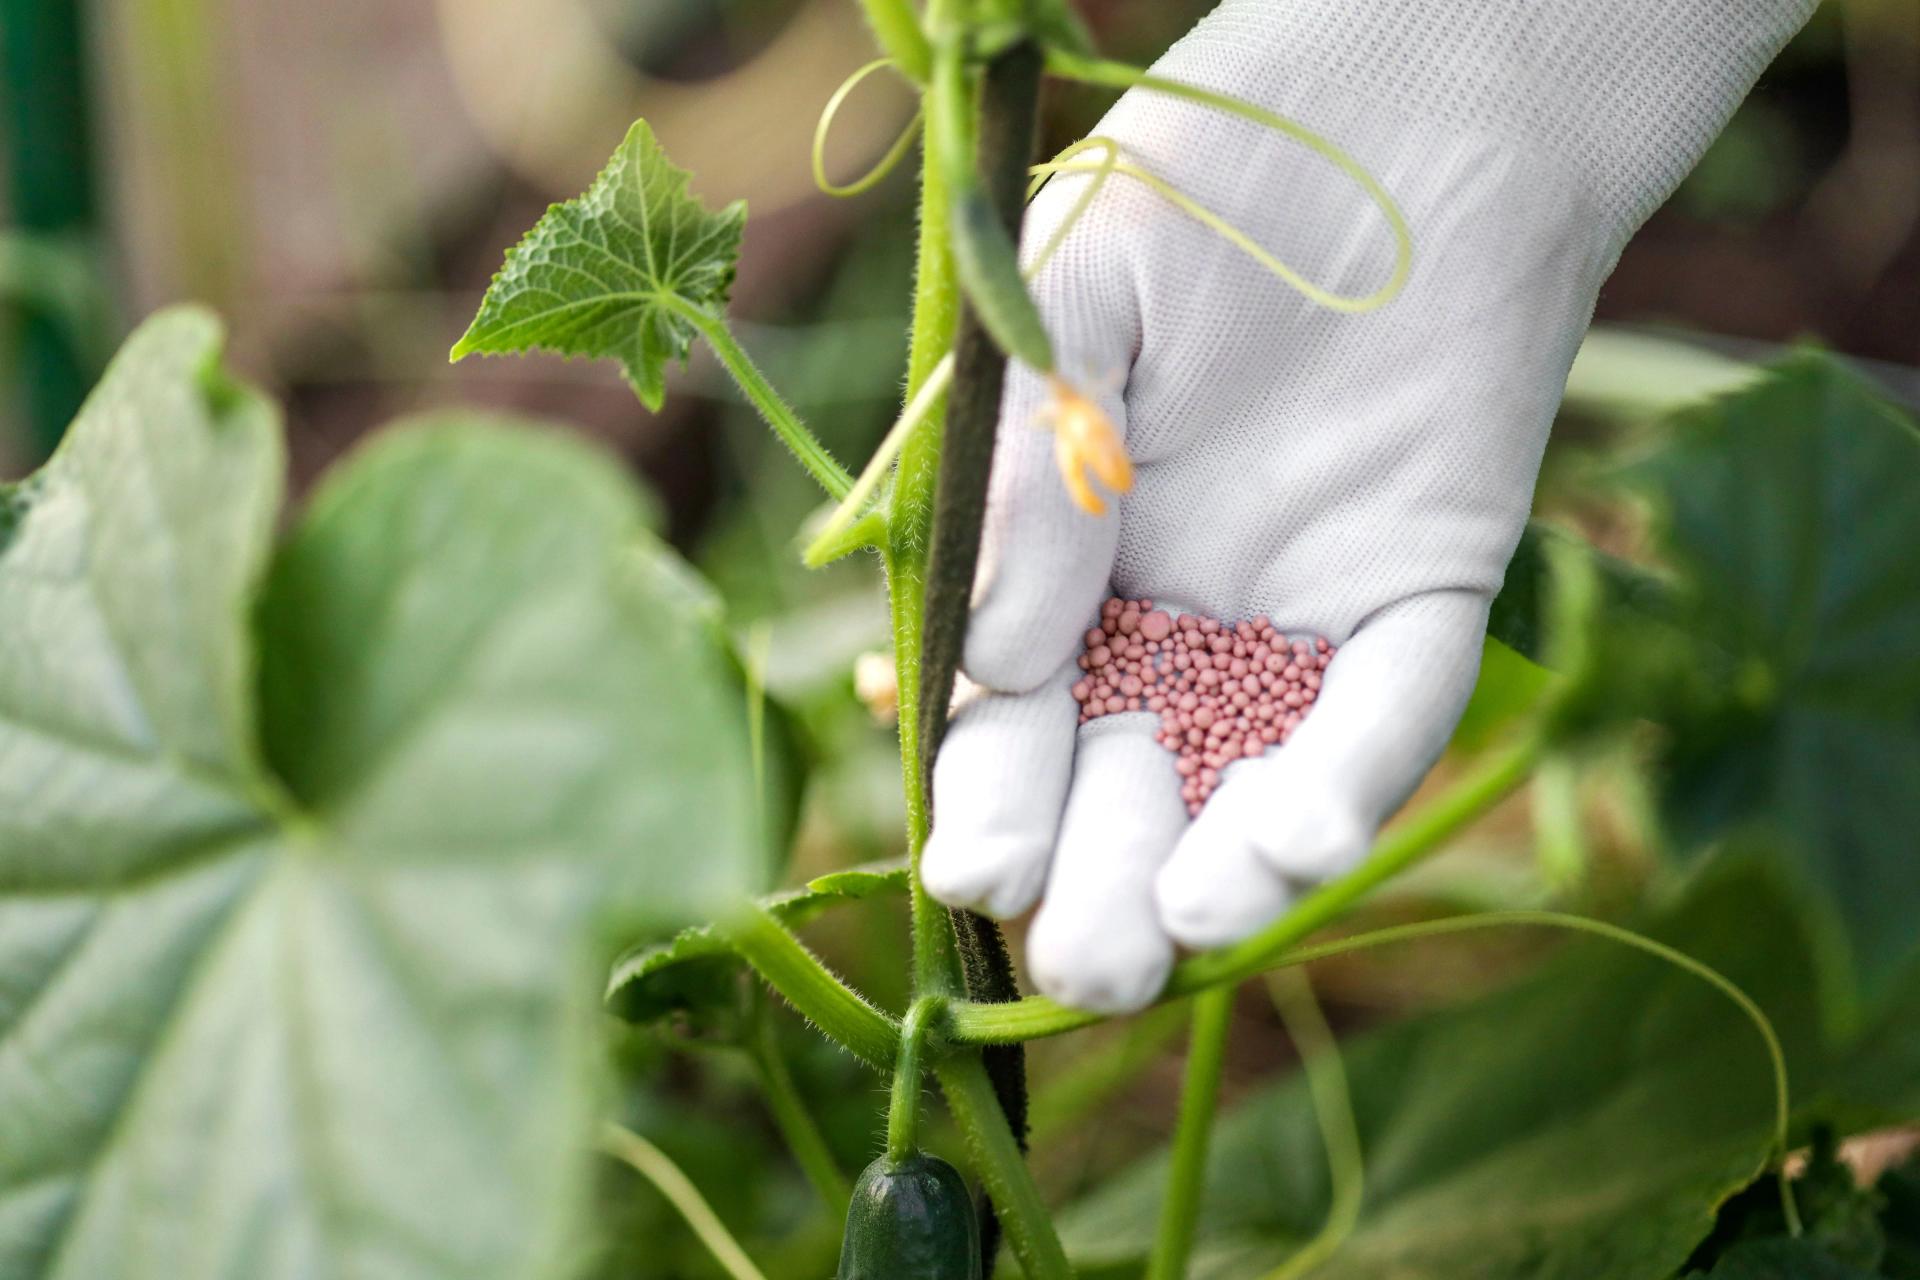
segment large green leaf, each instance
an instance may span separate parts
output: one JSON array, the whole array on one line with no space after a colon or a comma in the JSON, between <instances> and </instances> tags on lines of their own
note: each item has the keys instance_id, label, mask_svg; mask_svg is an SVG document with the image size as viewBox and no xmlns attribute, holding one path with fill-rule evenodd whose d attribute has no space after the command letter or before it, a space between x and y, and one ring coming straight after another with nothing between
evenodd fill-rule
<instances>
[{"instance_id":1,"label":"large green leaf","mask_svg":"<svg viewBox=\"0 0 1920 1280\"><path fill-rule=\"evenodd\" d=\"M1769 1152L1773 1111L1767 1059L1756 1032L1727 999L1690 974L1614 944L1580 943L1523 985L1361 1039L1344 1054L1367 1168L1363 1217L1353 1237L1316 1275L1356 1280L1474 1277L1479 1280L1668 1280L1713 1226L1716 1206L1758 1174ZM1328 1211L1328 1175L1309 1097L1296 1077L1228 1113L1215 1130L1195 1278L1258 1277L1316 1232ZM1801 1117L1845 1109L1834 1085L1845 1078L1823 1046L1807 930L1792 897L1771 874L1744 862L1711 876L1652 931L1728 974L1766 1009L1784 1041L1796 1097L1810 1099ZM1168 1169L1162 1154L1138 1165L1064 1217L1065 1236L1082 1268L1131 1265L1147 1252ZM1872 1098L1876 1111L1920 1109L1920 1085L1910 1076L1900 1091ZM1920 1032L1910 1025L1888 1029L1912 1047Z\"/></svg>"},{"instance_id":2,"label":"large green leaf","mask_svg":"<svg viewBox=\"0 0 1920 1280\"><path fill-rule=\"evenodd\" d=\"M1717 697L1670 699L1659 715L1672 729L1663 758L1666 811L1683 847L1700 848L1731 832L1762 829L1824 910L1833 952L1851 972L1841 984L1878 997L1917 951L1914 904L1920 901L1920 492L1920 430L1831 358L1795 358L1749 389L1685 412L1674 421L1666 447L1629 473L1657 497L1667 554L1682 572L1684 626L1701 647L1690 668L1714 672ZM1614 647L1621 656L1639 647L1629 638Z\"/></svg>"},{"instance_id":3,"label":"large green leaf","mask_svg":"<svg viewBox=\"0 0 1920 1280\"><path fill-rule=\"evenodd\" d=\"M657 410L664 399L664 369L671 359L684 359L696 331L687 311L720 317L732 283L745 217L745 202L736 201L716 213L705 209L687 190L689 174L670 163L645 121L635 122L603 171L583 195L552 207L509 254L486 294L475 320L450 354L455 361L470 353L503 354L538 348L564 355L617 358L645 406Z\"/></svg>"},{"instance_id":4,"label":"large green leaf","mask_svg":"<svg viewBox=\"0 0 1920 1280\"><path fill-rule=\"evenodd\" d=\"M1888 1233L1881 1220L1885 1200L1875 1188L1861 1186L1853 1168L1839 1158L1836 1132L1823 1124L1816 1132L1792 1184L1797 1222L1788 1223L1778 1186L1769 1179L1745 1189L1722 1207L1712 1233L1695 1249L1686 1274L1745 1274L1746 1268L1770 1256L1775 1245L1792 1244L1804 1251L1810 1270L1822 1260L1862 1273L1876 1273L1887 1251Z\"/></svg>"},{"instance_id":5,"label":"large green leaf","mask_svg":"<svg viewBox=\"0 0 1920 1280\"><path fill-rule=\"evenodd\" d=\"M712 621L689 609L686 572L640 528L640 506L615 466L558 435L460 417L393 432L334 474L268 569L282 455L271 409L217 374L218 323L185 310L155 319L130 339L49 466L5 497L7 536L0 560L0 1278L165 1280L204 1276L476 1278L550 1276L571 1247L593 1118L593 923L609 911L666 928L715 909L756 874L760 860L740 695Z\"/></svg>"},{"instance_id":6,"label":"large green leaf","mask_svg":"<svg viewBox=\"0 0 1920 1280\"><path fill-rule=\"evenodd\" d=\"M1598 550L1573 534L1535 519L1527 523L1505 574L1502 587L1490 606L1488 636L1536 664L1550 660L1551 601L1553 589L1553 558L1556 553L1581 557L1591 568L1604 607L1652 618L1668 618L1673 608L1667 585L1646 571Z\"/></svg>"},{"instance_id":7,"label":"large green leaf","mask_svg":"<svg viewBox=\"0 0 1920 1280\"><path fill-rule=\"evenodd\" d=\"M1731 1250L1708 1272L1691 1273L1689 1280L1873 1280L1880 1273L1861 1269L1838 1260L1816 1242L1786 1238L1747 1242Z\"/></svg>"}]
</instances>

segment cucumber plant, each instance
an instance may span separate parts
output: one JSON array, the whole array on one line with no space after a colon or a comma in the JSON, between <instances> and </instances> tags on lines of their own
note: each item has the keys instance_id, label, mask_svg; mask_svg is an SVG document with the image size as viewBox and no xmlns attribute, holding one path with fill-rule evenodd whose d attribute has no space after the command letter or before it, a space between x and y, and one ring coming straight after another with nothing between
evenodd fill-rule
<instances>
[{"instance_id":1,"label":"cucumber plant","mask_svg":"<svg viewBox=\"0 0 1920 1280\"><path fill-rule=\"evenodd\" d=\"M704 342L833 506L809 531L808 564L869 553L886 576L897 679L908 858L750 899L784 837L764 800L765 712L703 585L651 531L647 505L614 466L538 425L457 413L401 425L341 466L278 539L281 445L271 405L219 369L217 321L190 308L149 320L121 350L48 467L0 494L0 1278L354 1275L548 1277L575 1273L591 1145L642 1171L736 1280L760 1271L691 1181L641 1135L606 1123L594 1073L599 962L618 944L604 1008L635 1023L677 1015L745 1054L810 1186L845 1226L842 1276L981 1276L1005 1244L1029 1280L1095 1267L1151 1275L1597 1275L1665 1280L1690 1263L1725 1199L1772 1171L1767 1223L1803 1232L1785 1156L1804 1133L1920 1116L1912 899L1920 769L1919 432L1840 365L1811 353L1669 423L1670 439L1619 477L1660 508L1663 573L1609 559L1568 534L1530 527L1492 614L1488 683L1514 690L1452 781L1384 834L1369 859L1248 940L1177 964L1161 1001L1192 1000L1187 1077L1171 1147L1055 1221L1028 1167L1024 1044L1099 1021L1018 989L997 927L929 900L916 873L974 574L1005 359L1053 376L1064 481L1092 505L1127 482L1112 430L1061 374L1014 249L1031 184L1058 176L1141 182L1320 304L1356 313L1393 304L1415 244L1389 193L1331 142L1254 106L1097 58L1060 0L864 0L882 60L920 93L921 113L881 167L920 151L920 231L903 410L857 475L829 454L732 335L725 313L746 210L705 208L640 121L584 195L554 206L507 256L453 357L538 349L616 361L644 405L661 405L669 367ZM1717 862L1641 933L1547 910L1505 911L1312 940L1521 786L1651 722L1659 807L1678 854ZM1329 295L1100 138L1034 165L1035 105L1045 78L1174 94L1287 133L1378 204L1399 250L1391 276L1366 297ZM1527 984L1369 1040L1349 1073L1310 1056L1308 1078L1216 1120L1233 989L1251 978L1351 950L1483 927L1560 929L1585 941ZM884 1154L849 1181L767 1033L765 1001L746 968L890 1085ZM906 892L913 996L897 1013L855 991L805 946L796 930L845 901ZM938 1084L983 1200L921 1141L925 1080ZM1276 988L1300 1044L1329 1039L1300 988ZM1376 1179L1356 1163L1376 1143L1397 1153ZM1210 1198L1229 1176L1260 1195Z\"/></svg>"}]
</instances>

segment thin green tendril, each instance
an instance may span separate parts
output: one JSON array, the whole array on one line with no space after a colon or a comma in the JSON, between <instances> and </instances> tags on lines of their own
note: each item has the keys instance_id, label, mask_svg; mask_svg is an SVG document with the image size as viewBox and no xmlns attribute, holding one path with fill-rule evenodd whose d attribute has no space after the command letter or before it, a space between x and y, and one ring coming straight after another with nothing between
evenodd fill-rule
<instances>
[{"instance_id":1,"label":"thin green tendril","mask_svg":"<svg viewBox=\"0 0 1920 1280\"><path fill-rule=\"evenodd\" d=\"M1354 297L1331 293L1286 265L1238 228L1153 173L1120 160L1120 143L1104 136L1088 137L1062 151L1052 161L1031 167L1030 200L1047 178L1059 173L1091 174L1092 180L1023 274L1030 280L1054 255L1110 176L1118 174L1140 182L1247 254L1262 268L1315 303L1351 315L1382 308L1402 290L1410 271L1412 244L1406 221L1390 195L1358 162L1331 141L1293 121L1236 98L1159 77L1124 65L1049 51L1047 68L1055 75L1094 84L1133 86L1189 99L1271 128L1306 145L1356 182L1383 214L1395 238L1395 266L1386 283L1369 295ZM952 380L951 356L936 368L896 420L847 495L827 517L803 555L809 566L828 561L837 537L863 512L905 441ZM824 152L831 127L845 98L869 75L894 60L882 57L856 70L830 97L815 130L812 153L813 178L821 190L833 196L855 196L873 188L904 158L925 115L918 111L879 163L854 183L836 187L825 175ZM1073 164L1072 158L1095 148L1106 154L1097 164Z\"/></svg>"},{"instance_id":2,"label":"thin green tendril","mask_svg":"<svg viewBox=\"0 0 1920 1280\"><path fill-rule=\"evenodd\" d=\"M1389 927L1294 950L1283 955L1278 964L1289 967L1347 953L1403 941L1504 926L1550 927L1585 933L1649 954L1702 980L1728 998L1750 1022L1763 1041L1772 1072L1774 1088L1773 1148L1783 1212L1791 1236L1801 1235L1802 1225L1784 1164L1789 1136L1790 1094L1785 1055L1771 1021L1757 1003L1734 982L1710 966L1674 948L1618 926L1572 914L1539 910L1515 910L1490 912Z\"/></svg>"},{"instance_id":3,"label":"thin green tendril","mask_svg":"<svg viewBox=\"0 0 1920 1280\"><path fill-rule=\"evenodd\" d=\"M1347 314L1359 314L1376 310L1390 302L1404 285L1412 245L1396 215L1389 218L1397 238L1397 260L1394 275L1379 289L1361 298L1335 294L1319 286L1282 261L1230 222L1146 169L1118 160L1120 144L1109 137L1093 136L1071 145L1049 162L1031 167L1037 183L1055 174L1092 174L1094 178L1072 214L1053 235L1057 244L1108 176L1116 174L1138 181L1245 253L1267 272L1319 305ZM1108 152L1099 164L1070 164L1071 157L1095 148Z\"/></svg>"},{"instance_id":4,"label":"thin green tendril","mask_svg":"<svg viewBox=\"0 0 1920 1280\"><path fill-rule=\"evenodd\" d=\"M602 1125L600 1143L603 1151L627 1164L648 1180L673 1206L720 1266L735 1280L766 1280L761 1272L684 1172L656 1146L632 1131L610 1121Z\"/></svg>"},{"instance_id":5,"label":"thin green tendril","mask_svg":"<svg viewBox=\"0 0 1920 1280\"><path fill-rule=\"evenodd\" d=\"M923 111L918 108L886 153L866 174L846 185L835 185L826 174L825 149L832 125L845 99L872 73L882 68L896 68L895 59L883 57L867 63L847 77L829 98L818 120L812 143L811 160L813 180L822 193L839 198L856 197L870 190L888 176L909 153L923 120Z\"/></svg>"},{"instance_id":6,"label":"thin green tendril","mask_svg":"<svg viewBox=\"0 0 1920 1280\"><path fill-rule=\"evenodd\" d=\"M1305 973L1296 968L1268 974L1266 981L1272 1001L1299 1055L1328 1162L1331 1206L1320 1230L1282 1264L1267 1274L1262 1280L1299 1280L1333 1255L1352 1233L1359 1221L1364 1191L1363 1155L1347 1079L1337 1041L1322 1012Z\"/></svg>"},{"instance_id":7,"label":"thin green tendril","mask_svg":"<svg viewBox=\"0 0 1920 1280\"><path fill-rule=\"evenodd\" d=\"M1119 170L1118 162L1120 147L1116 141L1103 137L1091 137L1069 147L1047 164L1033 166L1028 170L1032 178L1027 191L1027 201L1031 201L1051 174L1058 171L1064 160L1082 151L1098 147L1106 151L1106 158L1098 165L1076 167L1074 172L1091 172L1094 176L1079 194L1074 204L1036 256L1032 267L1026 273L1029 279L1056 253L1068 234L1086 212L1110 176Z\"/></svg>"},{"instance_id":8,"label":"thin green tendril","mask_svg":"<svg viewBox=\"0 0 1920 1280\"><path fill-rule=\"evenodd\" d=\"M1412 243L1407 223L1396 202L1362 165L1334 142L1291 119L1235 97L1163 77L1120 63L1083 57L1060 50L1048 50L1047 70L1058 77L1101 86L1140 89L1178 97L1231 114L1287 136L1321 156L1357 184L1386 219L1395 241L1395 265L1386 282L1373 293L1357 298L1334 294L1312 283L1258 246L1249 237L1160 178L1134 166L1113 166L1111 170L1139 180L1236 245L1271 273L1318 304L1346 313L1362 313L1382 307L1402 290L1411 269ZM1089 138L1069 148L1050 164L1036 167L1045 172L1098 172L1087 168L1069 169L1060 167L1067 157L1093 145L1117 146L1106 138Z\"/></svg>"}]
</instances>

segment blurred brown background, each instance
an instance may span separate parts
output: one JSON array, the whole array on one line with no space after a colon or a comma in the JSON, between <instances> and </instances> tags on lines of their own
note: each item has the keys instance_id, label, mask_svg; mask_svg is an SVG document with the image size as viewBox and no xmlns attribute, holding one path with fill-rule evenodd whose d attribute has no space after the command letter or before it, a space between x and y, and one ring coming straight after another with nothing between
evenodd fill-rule
<instances>
[{"instance_id":1,"label":"blurred brown background","mask_svg":"<svg viewBox=\"0 0 1920 1280\"><path fill-rule=\"evenodd\" d=\"M611 370L544 359L446 365L445 356L503 251L549 202L580 191L632 118L645 115L709 200L746 197L752 210L734 310L745 340L845 457L856 458L885 423L903 350L912 189L905 169L862 200L837 202L813 191L806 154L817 111L838 80L870 58L871 43L850 0L333 0L100 0L83 6L102 255L119 324L181 297L208 301L230 318L234 363L286 403L298 482L396 413L447 403L482 403L581 424L632 458L661 492L683 545L723 536L749 493L759 502L752 522L780 542L806 492L759 466L769 456L708 362L699 356L660 416L646 414ZM1853 355L1920 366L1920 3L1910 0L1829 2L1776 66L1693 177L1633 243L1599 303L1602 321L1677 326L1736 348L1813 337ZM1081 9L1106 51L1148 62L1208 7L1202 0L1086 0ZM830 159L847 176L879 154L906 116L908 97L883 76L870 79L843 114ZM1058 89L1050 100L1048 145L1061 146L1088 128L1106 102L1100 94ZM0 468L17 475L40 449L13 396L0 423ZM51 0L7 0L15 11Z\"/></svg>"}]
</instances>

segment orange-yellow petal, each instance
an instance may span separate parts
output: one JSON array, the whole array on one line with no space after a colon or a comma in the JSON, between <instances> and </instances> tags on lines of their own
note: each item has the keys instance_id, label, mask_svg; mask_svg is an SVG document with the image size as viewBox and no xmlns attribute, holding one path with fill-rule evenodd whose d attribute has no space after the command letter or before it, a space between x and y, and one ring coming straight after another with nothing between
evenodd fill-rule
<instances>
[{"instance_id":1,"label":"orange-yellow petal","mask_svg":"<svg viewBox=\"0 0 1920 1280\"><path fill-rule=\"evenodd\" d=\"M1129 456L1119 444L1117 436L1110 434L1107 438L1098 442L1089 452L1088 462L1095 475L1111 490L1117 493L1125 493L1131 489L1133 482L1133 470Z\"/></svg>"},{"instance_id":2,"label":"orange-yellow petal","mask_svg":"<svg viewBox=\"0 0 1920 1280\"><path fill-rule=\"evenodd\" d=\"M1114 492L1128 492L1133 482L1132 465L1116 428L1099 404L1056 376L1050 379L1050 400L1040 415L1049 423L1056 436L1055 457L1064 482L1077 505L1092 514L1103 514L1107 507L1088 483L1087 470Z\"/></svg>"},{"instance_id":3,"label":"orange-yellow petal","mask_svg":"<svg viewBox=\"0 0 1920 1280\"><path fill-rule=\"evenodd\" d=\"M1068 436L1056 435L1055 446L1056 463L1064 483L1075 504L1088 513L1097 516L1105 513L1105 504L1088 482L1078 451Z\"/></svg>"}]
</instances>

